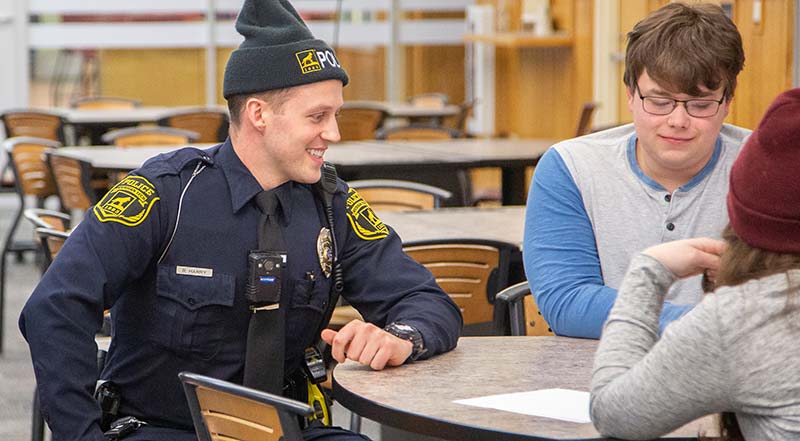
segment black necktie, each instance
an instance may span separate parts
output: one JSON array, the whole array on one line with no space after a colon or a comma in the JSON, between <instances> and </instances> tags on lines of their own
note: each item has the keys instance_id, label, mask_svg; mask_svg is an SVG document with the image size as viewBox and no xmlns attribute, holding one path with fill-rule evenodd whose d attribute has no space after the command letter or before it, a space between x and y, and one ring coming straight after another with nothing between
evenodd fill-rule
<instances>
[{"instance_id":1,"label":"black necktie","mask_svg":"<svg viewBox=\"0 0 800 441\"><path fill-rule=\"evenodd\" d=\"M284 367L285 323L285 309L282 298L280 303L266 306L258 305L250 305L252 309L248 332L243 385L282 396ZM275 190L262 192L256 196L255 202L262 212L259 224L258 237L259 251L279 251L285 253L286 249L278 219L278 209L279 203ZM281 276L279 284L284 280Z\"/></svg>"}]
</instances>

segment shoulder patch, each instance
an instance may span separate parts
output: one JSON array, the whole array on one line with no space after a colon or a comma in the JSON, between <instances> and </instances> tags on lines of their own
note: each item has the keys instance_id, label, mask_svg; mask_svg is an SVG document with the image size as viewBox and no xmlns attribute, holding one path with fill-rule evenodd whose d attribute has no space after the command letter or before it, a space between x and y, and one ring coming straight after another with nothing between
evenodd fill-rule
<instances>
[{"instance_id":1,"label":"shoulder patch","mask_svg":"<svg viewBox=\"0 0 800 441\"><path fill-rule=\"evenodd\" d=\"M349 188L348 197L346 203L346 215L354 231L358 237L364 240L376 240L385 238L389 233L388 227L377 217L368 204L353 188Z\"/></svg>"},{"instance_id":2,"label":"shoulder patch","mask_svg":"<svg viewBox=\"0 0 800 441\"><path fill-rule=\"evenodd\" d=\"M128 226L137 226L146 219L156 201L160 199L153 184L143 177L129 175L115 185L93 209L94 214L100 222L116 222Z\"/></svg>"}]
</instances>

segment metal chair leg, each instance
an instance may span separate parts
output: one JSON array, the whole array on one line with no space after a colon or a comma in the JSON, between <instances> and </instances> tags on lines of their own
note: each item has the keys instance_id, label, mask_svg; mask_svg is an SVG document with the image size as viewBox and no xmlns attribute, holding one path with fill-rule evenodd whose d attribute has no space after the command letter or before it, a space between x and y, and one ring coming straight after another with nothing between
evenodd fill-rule
<instances>
[{"instance_id":1,"label":"metal chair leg","mask_svg":"<svg viewBox=\"0 0 800 441\"><path fill-rule=\"evenodd\" d=\"M360 433L361 431L361 416L353 412L351 412L350 423L350 431L354 432L355 433Z\"/></svg>"},{"instance_id":2,"label":"metal chair leg","mask_svg":"<svg viewBox=\"0 0 800 441\"><path fill-rule=\"evenodd\" d=\"M35 390L34 393L32 409L32 430L31 441L44 441L44 428L45 424L41 412L40 405L38 397L38 390Z\"/></svg>"}]
</instances>

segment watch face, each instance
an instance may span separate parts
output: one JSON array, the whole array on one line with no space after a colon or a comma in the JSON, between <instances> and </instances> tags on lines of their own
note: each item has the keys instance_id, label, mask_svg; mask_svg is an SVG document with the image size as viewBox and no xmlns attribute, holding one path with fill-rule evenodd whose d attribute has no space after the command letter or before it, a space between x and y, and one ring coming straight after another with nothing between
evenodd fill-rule
<instances>
[{"instance_id":1,"label":"watch face","mask_svg":"<svg viewBox=\"0 0 800 441\"><path fill-rule=\"evenodd\" d=\"M395 329L396 329L405 333L412 333L416 330L414 328L408 325L404 324L396 324L398 323L394 324Z\"/></svg>"}]
</instances>

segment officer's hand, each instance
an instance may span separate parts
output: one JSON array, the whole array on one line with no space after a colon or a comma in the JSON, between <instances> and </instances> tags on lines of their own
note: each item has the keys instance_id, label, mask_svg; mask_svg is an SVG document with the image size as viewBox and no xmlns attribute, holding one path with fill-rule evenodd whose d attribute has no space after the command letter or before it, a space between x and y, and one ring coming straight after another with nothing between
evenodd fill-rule
<instances>
[{"instance_id":1,"label":"officer's hand","mask_svg":"<svg viewBox=\"0 0 800 441\"><path fill-rule=\"evenodd\" d=\"M370 366L373 370L381 370L387 366L401 366L411 354L413 349L412 342L397 337L372 324L357 320L353 320L337 332L330 329L322 330L321 338L330 345L333 358L340 363L348 359Z\"/></svg>"}]
</instances>

